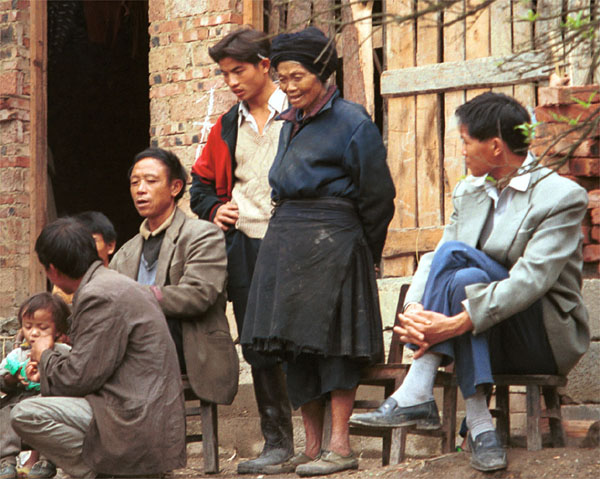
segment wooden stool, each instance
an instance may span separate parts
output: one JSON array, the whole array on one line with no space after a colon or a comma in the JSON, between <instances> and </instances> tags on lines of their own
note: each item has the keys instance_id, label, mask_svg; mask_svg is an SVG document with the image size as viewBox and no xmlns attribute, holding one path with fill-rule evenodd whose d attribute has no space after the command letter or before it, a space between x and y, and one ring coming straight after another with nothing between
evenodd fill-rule
<instances>
[{"instance_id":1,"label":"wooden stool","mask_svg":"<svg viewBox=\"0 0 600 479\"><path fill-rule=\"evenodd\" d=\"M496 427L503 444L508 445L510 437L510 419L509 386L526 386L527 438L527 450L536 451L542 449L542 439L540 421L542 417L548 417L553 447L565 447L565 434L562 422L560 399L556 388L567 385L567 380L564 376L548 375L494 375L495 386L496 408L491 412L497 419ZM543 394L546 406L545 412L542 411L540 401L540 389Z\"/></svg>"},{"instance_id":2,"label":"wooden stool","mask_svg":"<svg viewBox=\"0 0 600 479\"><path fill-rule=\"evenodd\" d=\"M416 434L442 438L442 453L449 453L455 451L457 385L455 376L449 371L438 371L435 379L434 386L443 388L442 427L437 430L417 430L414 426L395 428L350 426L350 434L375 437L381 437L383 442L382 453L382 465L397 464L404 460L406 439L407 434ZM389 397L402 383L410 365L402 364L403 346L397 334L393 332L386 364L379 364L363 369L359 385L383 386L385 398ZM410 285L402 285L397 305L394 325L399 325L398 315L402 310L405 297ZM375 409L380 406L381 401L369 401L359 400L354 402L354 409Z\"/></svg>"},{"instance_id":3,"label":"wooden stool","mask_svg":"<svg viewBox=\"0 0 600 479\"><path fill-rule=\"evenodd\" d=\"M196 400L200 402L200 407L186 407L185 413L186 417L197 416L201 416L201 422L202 434L194 434L186 435L186 443L202 441L203 445L204 467L205 474L215 474L219 472L218 443L218 425L217 404L203 401L196 396L192 388L186 375L182 375L182 379L184 391L184 397L186 401L192 401Z\"/></svg>"}]
</instances>

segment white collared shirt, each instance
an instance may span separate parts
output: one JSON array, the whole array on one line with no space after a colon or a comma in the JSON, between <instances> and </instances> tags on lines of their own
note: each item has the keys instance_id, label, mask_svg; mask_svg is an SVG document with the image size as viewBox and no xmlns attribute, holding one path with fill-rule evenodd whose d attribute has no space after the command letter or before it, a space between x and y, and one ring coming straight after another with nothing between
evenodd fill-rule
<instances>
[{"instance_id":1,"label":"white collared shirt","mask_svg":"<svg viewBox=\"0 0 600 479\"><path fill-rule=\"evenodd\" d=\"M488 174L478 177L471 177L471 182L475 185L484 187L488 195L493 201L493 210L488 216L482 230L479 241L479 245L482 249L491 234L495 224L501 224L503 215L505 214L512 201L517 191L522 192L526 191L530 185L531 175L529 171L534 164L535 158L530 151L517 173L510 181L506 187L499 192L495 183L488 180ZM463 307L471 317L468 298L462 302Z\"/></svg>"},{"instance_id":2,"label":"white collared shirt","mask_svg":"<svg viewBox=\"0 0 600 479\"><path fill-rule=\"evenodd\" d=\"M531 153L529 153L515 176L513 177L505 188L499 191L495 183L488 180L488 174L477 177L472 177L471 182L475 185L484 187L488 195L493 201L493 213L488 216L481 233L480 240L480 245L484 246L493 229L495 224L501 224L503 215L505 214L512 201L517 191L522 192L526 191L529 186L531 174L529 171L535 159Z\"/></svg>"},{"instance_id":3,"label":"white collared shirt","mask_svg":"<svg viewBox=\"0 0 600 479\"><path fill-rule=\"evenodd\" d=\"M270 95L268 102L268 106L270 113L267 121L263 130L263 134L276 117L288 107L287 95L277 86L277 89ZM242 124L243 122L247 121L255 133L259 135L259 129L255 119L248 109L246 102L242 101L238 110L238 129Z\"/></svg>"}]
</instances>

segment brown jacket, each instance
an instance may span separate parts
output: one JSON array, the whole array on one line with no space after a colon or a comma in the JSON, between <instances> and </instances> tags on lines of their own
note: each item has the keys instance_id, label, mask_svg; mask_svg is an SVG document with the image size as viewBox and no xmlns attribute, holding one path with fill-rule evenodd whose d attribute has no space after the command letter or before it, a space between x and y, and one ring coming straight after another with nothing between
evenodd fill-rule
<instances>
[{"instance_id":1,"label":"brown jacket","mask_svg":"<svg viewBox=\"0 0 600 479\"><path fill-rule=\"evenodd\" d=\"M224 237L220 229L210 222L188 218L181 210L177 209L171 225L167 228L159 255L155 285L159 286L162 297L160 304L166 317L182 319L183 346L187 372L192 387L197 396L204 400L220 404L231 404L237 392L239 368L238 356L231 337L225 312L226 300L226 254ZM144 238L138 234L120 248L111 261L110 267L132 278L137 278Z\"/></svg>"},{"instance_id":2,"label":"brown jacket","mask_svg":"<svg viewBox=\"0 0 600 479\"><path fill-rule=\"evenodd\" d=\"M66 356L51 350L45 351L41 358L41 393L45 396L60 396L83 397L91 404L94 417L85 438L83 449L83 459L94 471L112 474L146 474L163 472L186 466L184 401L175 349L163 314L153 295L134 281L104 267L98 260L86 272L74 297L71 336L73 346L70 354Z\"/></svg>"}]
</instances>

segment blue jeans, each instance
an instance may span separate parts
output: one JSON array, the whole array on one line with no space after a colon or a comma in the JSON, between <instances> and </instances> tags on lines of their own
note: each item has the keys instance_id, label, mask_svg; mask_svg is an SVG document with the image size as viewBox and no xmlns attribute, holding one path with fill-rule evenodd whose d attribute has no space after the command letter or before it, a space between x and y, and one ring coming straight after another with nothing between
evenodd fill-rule
<instances>
[{"instance_id":1,"label":"blue jeans","mask_svg":"<svg viewBox=\"0 0 600 479\"><path fill-rule=\"evenodd\" d=\"M454 361L458 381L463 397L467 398L475 394L475 387L482 384L493 384L493 374L556 374L557 368L547 337L542 318L542 304L538 298L529 308L503 321L480 334L475 335L470 332L435 345L429 350L444 355L442 364L446 365ZM488 283L505 279L509 274L507 269L489 257L483 252L458 241L450 241L440 246L434 256L426 284L422 302L425 309L451 316L458 314L463 310L462 301L466 299L465 286L477 283Z\"/></svg>"}]
</instances>

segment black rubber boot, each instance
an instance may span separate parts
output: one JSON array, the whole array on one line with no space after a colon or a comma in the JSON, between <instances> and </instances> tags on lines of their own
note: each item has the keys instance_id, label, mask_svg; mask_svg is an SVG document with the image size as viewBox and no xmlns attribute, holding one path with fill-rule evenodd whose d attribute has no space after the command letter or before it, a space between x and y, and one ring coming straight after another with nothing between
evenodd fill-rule
<instances>
[{"instance_id":1,"label":"black rubber boot","mask_svg":"<svg viewBox=\"0 0 600 479\"><path fill-rule=\"evenodd\" d=\"M252 367L253 382L258 409L261 421L261 430L266 442L261 453L256 459L238 463L238 474L259 474L264 473L264 467L282 463L288 460L293 454L293 428L291 416L291 409L287 393L285 378L281 367L278 363L276 366L268 368L258 368Z\"/></svg>"}]
</instances>

